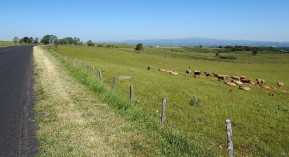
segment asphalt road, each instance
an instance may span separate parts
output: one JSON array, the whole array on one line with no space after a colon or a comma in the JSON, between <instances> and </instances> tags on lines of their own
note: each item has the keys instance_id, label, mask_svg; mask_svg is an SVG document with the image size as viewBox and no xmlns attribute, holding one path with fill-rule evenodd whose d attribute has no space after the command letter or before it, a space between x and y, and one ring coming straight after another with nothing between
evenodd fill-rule
<instances>
[{"instance_id":1,"label":"asphalt road","mask_svg":"<svg viewBox=\"0 0 289 157\"><path fill-rule=\"evenodd\" d=\"M33 46L19 46L17 47L10 47L0 48L0 156L2 157L33 156L37 151L37 141L35 136L36 128L33 122L33 117L35 114L33 111L34 100L33 85Z\"/></svg>"}]
</instances>

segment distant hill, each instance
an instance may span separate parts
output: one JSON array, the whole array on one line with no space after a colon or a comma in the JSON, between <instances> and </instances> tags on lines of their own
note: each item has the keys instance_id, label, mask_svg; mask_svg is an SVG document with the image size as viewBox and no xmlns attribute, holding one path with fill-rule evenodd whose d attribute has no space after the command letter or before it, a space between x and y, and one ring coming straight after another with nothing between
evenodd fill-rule
<instances>
[{"instance_id":1,"label":"distant hill","mask_svg":"<svg viewBox=\"0 0 289 157\"><path fill-rule=\"evenodd\" d=\"M264 46L283 47L289 47L289 43L288 41L284 42L280 42L260 41L240 40L223 40L219 39L201 38L186 38L182 39L162 39L142 40L128 40L119 42L117 43L121 43L134 44L141 43L148 46L198 46L202 45L202 46L206 47L225 46L236 46L234 45L243 46Z\"/></svg>"}]
</instances>

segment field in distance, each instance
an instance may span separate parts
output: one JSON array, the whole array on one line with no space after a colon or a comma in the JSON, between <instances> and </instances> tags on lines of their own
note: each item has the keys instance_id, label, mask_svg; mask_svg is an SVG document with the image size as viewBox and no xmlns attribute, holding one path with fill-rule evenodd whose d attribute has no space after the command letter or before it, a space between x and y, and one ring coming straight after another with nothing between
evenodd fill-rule
<instances>
[{"instance_id":1,"label":"field in distance","mask_svg":"<svg viewBox=\"0 0 289 157\"><path fill-rule=\"evenodd\" d=\"M57 52L70 58L85 62L83 69L87 64L101 70L104 82L107 86L111 86L112 76L132 76L132 80L116 80L115 90L120 93L123 97L129 98L129 86L133 84L136 102L139 107L147 108L158 115L160 115L161 107L161 98L167 97L166 121L166 125L172 126L188 138L199 139L196 142L202 143L206 148L218 156L227 156L226 141L225 119L231 119L233 130L234 150L236 155L251 156L285 156L289 154L289 139L288 135L289 125L289 107L288 103L289 97L288 93L289 91L289 53L279 53L259 52L254 57L249 51L229 53L220 53L216 56L216 51L225 49L213 48L189 48L169 47L165 48L145 47L144 51L138 52L134 51L134 46L124 45L117 45L112 48L79 46L58 46ZM214 77L206 78L202 72L207 71L223 74L230 76L236 75L241 76L246 76L255 81L256 78L265 79L265 85L275 88L265 89L256 86L244 85L251 88L251 91L245 91L225 84ZM188 68L191 65L193 71L197 70L201 71L202 75L201 79L196 79L192 76L186 77L185 72ZM169 70L173 70L179 74L175 76L165 72L159 72L159 68ZM282 87L276 87L277 80L286 84ZM221 59L220 56L235 56L232 58ZM151 70L147 70L148 65L151 65ZM269 96L269 93L274 93L274 96ZM161 117L156 116L157 119Z\"/></svg>"},{"instance_id":2,"label":"field in distance","mask_svg":"<svg viewBox=\"0 0 289 157\"><path fill-rule=\"evenodd\" d=\"M0 41L0 47L10 46L14 46L15 44L13 42L9 41Z\"/></svg>"}]
</instances>

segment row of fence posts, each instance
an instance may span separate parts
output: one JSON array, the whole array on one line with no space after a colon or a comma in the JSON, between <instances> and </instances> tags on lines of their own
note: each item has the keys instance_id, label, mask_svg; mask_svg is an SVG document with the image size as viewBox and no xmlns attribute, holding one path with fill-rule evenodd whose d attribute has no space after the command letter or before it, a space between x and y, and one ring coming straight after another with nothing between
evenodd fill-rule
<instances>
[{"instance_id":1,"label":"row of fence posts","mask_svg":"<svg viewBox=\"0 0 289 157\"><path fill-rule=\"evenodd\" d=\"M226 122L227 137L228 153L229 157L233 157L234 155L233 149L232 132L231 122L228 118L225 122ZM161 118L161 122L160 120L161 125L164 125L165 121L166 101L167 103L166 97L162 98L162 107ZM130 85L129 90L129 95L130 103L133 103L133 87L134 86ZM112 82L111 89L114 90L115 86L116 75L112 77ZM101 83L102 83L102 76L101 71L102 70L98 69L98 76ZM88 75L90 66L87 63L86 68L86 72ZM93 77L95 72L95 67L92 67L92 71L91 73ZM66 56L65 55L64 60L66 60L69 58ZM80 63L78 62L80 61L75 61L76 64Z\"/></svg>"}]
</instances>

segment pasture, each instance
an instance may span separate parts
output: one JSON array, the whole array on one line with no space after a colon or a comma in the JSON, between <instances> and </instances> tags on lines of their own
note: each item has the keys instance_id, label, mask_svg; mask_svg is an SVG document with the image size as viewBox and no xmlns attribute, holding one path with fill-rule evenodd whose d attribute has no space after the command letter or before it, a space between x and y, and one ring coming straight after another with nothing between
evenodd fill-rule
<instances>
[{"instance_id":1,"label":"pasture","mask_svg":"<svg viewBox=\"0 0 289 157\"><path fill-rule=\"evenodd\" d=\"M0 41L0 47L12 46L16 45L11 41Z\"/></svg>"},{"instance_id":2,"label":"pasture","mask_svg":"<svg viewBox=\"0 0 289 157\"><path fill-rule=\"evenodd\" d=\"M132 76L132 80L116 80L115 90L123 97L129 99L129 86L133 84L135 104L140 108L145 108L156 114L155 118L160 120L161 102L163 96L167 98L166 120L165 125L173 128L188 139L193 139L198 143L217 156L223 156L227 155L227 142L225 126L225 120L229 118L232 122L234 149L236 156L285 156L289 154L289 138L288 134L289 126L289 106L288 102L289 98L289 68L289 54L260 52L255 56L250 55L250 52L221 53L220 55L232 55L237 58L233 60L222 60L214 54L219 49L203 48L165 48L145 47L144 52L136 53L132 47L119 45L117 48L89 47L83 46L58 46L57 52L72 59L78 60L86 63L81 67L85 69L87 64L101 70L103 77L103 83L110 87L113 76ZM285 86L274 89L265 89L255 86L243 85L250 87L252 91L246 91L240 90L236 87L231 87L214 77L208 78L204 77L204 71L216 72L230 76L235 75L244 75L255 81L257 77L265 80L267 85L272 87L275 86L277 81L284 82ZM185 72L189 65L195 70L199 70L203 73L201 79L196 79L192 76L186 77ZM174 76L164 72L159 72L159 68L177 71L178 75ZM274 93L276 96L269 96L269 93ZM151 70L147 70L148 65L151 65Z\"/></svg>"}]
</instances>

